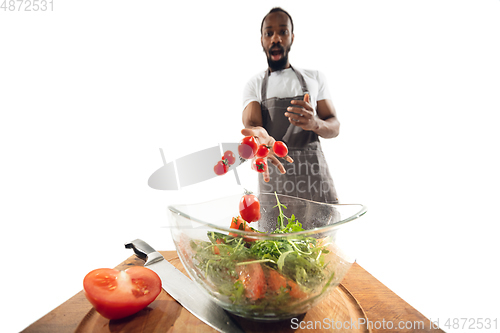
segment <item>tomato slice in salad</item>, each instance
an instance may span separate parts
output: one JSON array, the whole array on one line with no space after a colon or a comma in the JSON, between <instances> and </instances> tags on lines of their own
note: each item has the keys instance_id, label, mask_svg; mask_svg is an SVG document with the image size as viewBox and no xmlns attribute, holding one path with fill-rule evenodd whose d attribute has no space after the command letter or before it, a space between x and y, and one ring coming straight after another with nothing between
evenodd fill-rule
<instances>
[{"instance_id":1,"label":"tomato slice in salad","mask_svg":"<svg viewBox=\"0 0 500 333\"><path fill-rule=\"evenodd\" d=\"M255 232L248 224L245 220L238 216L239 217L232 218L230 228L233 229L240 230L248 232ZM244 240L248 242L256 241L256 239L251 237L244 237ZM229 232L229 235L235 237L239 236L238 235L238 234Z\"/></svg>"},{"instance_id":2,"label":"tomato slice in salad","mask_svg":"<svg viewBox=\"0 0 500 333\"><path fill-rule=\"evenodd\" d=\"M219 255L220 253L220 251L218 247L216 246L214 246L213 250L214 254L215 254ZM224 243L222 239L221 240L220 238L216 240L217 245L218 244L222 244Z\"/></svg>"},{"instance_id":3,"label":"tomato slice in salad","mask_svg":"<svg viewBox=\"0 0 500 333\"><path fill-rule=\"evenodd\" d=\"M161 281L158 275L150 269L140 266L135 266L123 271L106 268L97 269L90 272L84 277L84 289L85 295L96 311L106 318L111 319L118 319L126 317L139 311L154 301L161 291Z\"/></svg>"},{"instance_id":4,"label":"tomato slice in salad","mask_svg":"<svg viewBox=\"0 0 500 333\"><path fill-rule=\"evenodd\" d=\"M275 292L279 292L282 288L286 288L287 286L286 278L283 275L272 269L268 269L268 271L267 284L270 291Z\"/></svg>"},{"instance_id":5,"label":"tomato slice in salad","mask_svg":"<svg viewBox=\"0 0 500 333\"><path fill-rule=\"evenodd\" d=\"M283 287L285 292L290 294L291 297L298 299L306 298L308 293L305 293L297 283L281 274L277 271L273 269L269 268L266 270L267 276L267 287L270 292L279 293Z\"/></svg>"},{"instance_id":6,"label":"tomato slice in salad","mask_svg":"<svg viewBox=\"0 0 500 333\"><path fill-rule=\"evenodd\" d=\"M245 296L249 299L254 301L264 297L267 287L263 269L260 263L251 263L253 264L248 264L237 266L237 272L239 276L238 280L242 282L245 289Z\"/></svg>"},{"instance_id":7,"label":"tomato slice in salad","mask_svg":"<svg viewBox=\"0 0 500 333\"><path fill-rule=\"evenodd\" d=\"M289 279L288 279L287 283L290 288L290 296L292 296L294 298L300 299L305 298L307 297L307 293L305 293L297 283Z\"/></svg>"}]
</instances>

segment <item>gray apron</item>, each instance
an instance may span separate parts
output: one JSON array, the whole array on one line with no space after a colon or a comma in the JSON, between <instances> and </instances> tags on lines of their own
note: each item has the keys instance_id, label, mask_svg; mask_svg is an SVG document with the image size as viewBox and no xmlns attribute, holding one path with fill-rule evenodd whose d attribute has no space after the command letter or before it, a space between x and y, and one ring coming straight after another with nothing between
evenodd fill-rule
<instances>
[{"instance_id":1,"label":"gray apron","mask_svg":"<svg viewBox=\"0 0 500 333\"><path fill-rule=\"evenodd\" d=\"M264 182L263 177L259 177L259 192L264 193L277 193L306 199L318 202L333 203L338 203L336 191L321 147L318 135L312 131L307 131L290 123L288 119L284 114L291 105L291 100L303 100L304 96L308 91L304 78L300 73L292 68L301 85L304 94L289 98L267 98L267 90L269 70L266 71L262 86L262 101L261 106L263 126L275 140L285 142L289 150L289 155L295 161L291 163L281 160L287 173L281 174L275 167L269 167L270 181Z\"/></svg>"}]
</instances>

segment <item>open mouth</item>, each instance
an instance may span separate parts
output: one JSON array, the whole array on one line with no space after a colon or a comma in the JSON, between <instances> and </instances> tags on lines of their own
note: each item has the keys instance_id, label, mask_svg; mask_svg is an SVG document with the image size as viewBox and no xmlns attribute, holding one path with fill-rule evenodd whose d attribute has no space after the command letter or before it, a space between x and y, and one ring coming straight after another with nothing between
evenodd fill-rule
<instances>
[{"instance_id":1,"label":"open mouth","mask_svg":"<svg viewBox=\"0 0 500 333\"><path fill-rule=\"evenodd\" d=\"M283 56L283 50L278 48L274 48L276 49L271 49L269 55L270 53L271 60L276 61L280 60Z\"/></svg>"}]
</instances>

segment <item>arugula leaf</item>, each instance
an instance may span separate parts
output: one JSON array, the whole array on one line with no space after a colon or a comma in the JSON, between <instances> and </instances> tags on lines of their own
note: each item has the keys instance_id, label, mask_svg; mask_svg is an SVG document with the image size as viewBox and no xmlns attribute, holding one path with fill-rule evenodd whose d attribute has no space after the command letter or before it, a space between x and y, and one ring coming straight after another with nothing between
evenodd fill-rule
<instances>
[{"instance_id":1,"label":"arugula leaf","mask_svg":"<svg viewBox=\"0 0 500 333\"><path fill-rule=\"evenodd\" d=\"M279 258L277 264L279 271L282 271L286 256L291 253L293 252L293 249L282 254Z\"/></svg>"}]
</instances>

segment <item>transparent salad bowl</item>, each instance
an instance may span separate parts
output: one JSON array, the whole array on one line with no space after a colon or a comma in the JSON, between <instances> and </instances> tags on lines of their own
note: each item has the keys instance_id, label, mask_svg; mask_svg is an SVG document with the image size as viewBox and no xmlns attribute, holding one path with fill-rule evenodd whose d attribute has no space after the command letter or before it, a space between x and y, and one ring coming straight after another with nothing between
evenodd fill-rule
<instances>
[{"instance_id":1,"label":"transparent salad bowl","mask_svg":"<svg viewBox=\"0 0 500 333\"><path fill-rule=\"evenodd\" d=\"M239 214L239 201L243 195L234 195L198 204L169 206L169 218L172 229L172 236L179 257L189 275L219 306L238 316L255 320L274 321L287 319L305 313L330 294L342 280L354 260L356 225L355 221L367 211L361 204L325 204L288 196L263 193L258 196L261 206L261 216L260 221L246 224L258 231L248 231L230 228L231 223ZM276 233L274 229L288 225L295 232ZM277 222L280 215L283 221L281 225ZM304 230L298 231L299 222ZM277 199L282 206L277 207Z\"/></svg>"}]
</instances>

